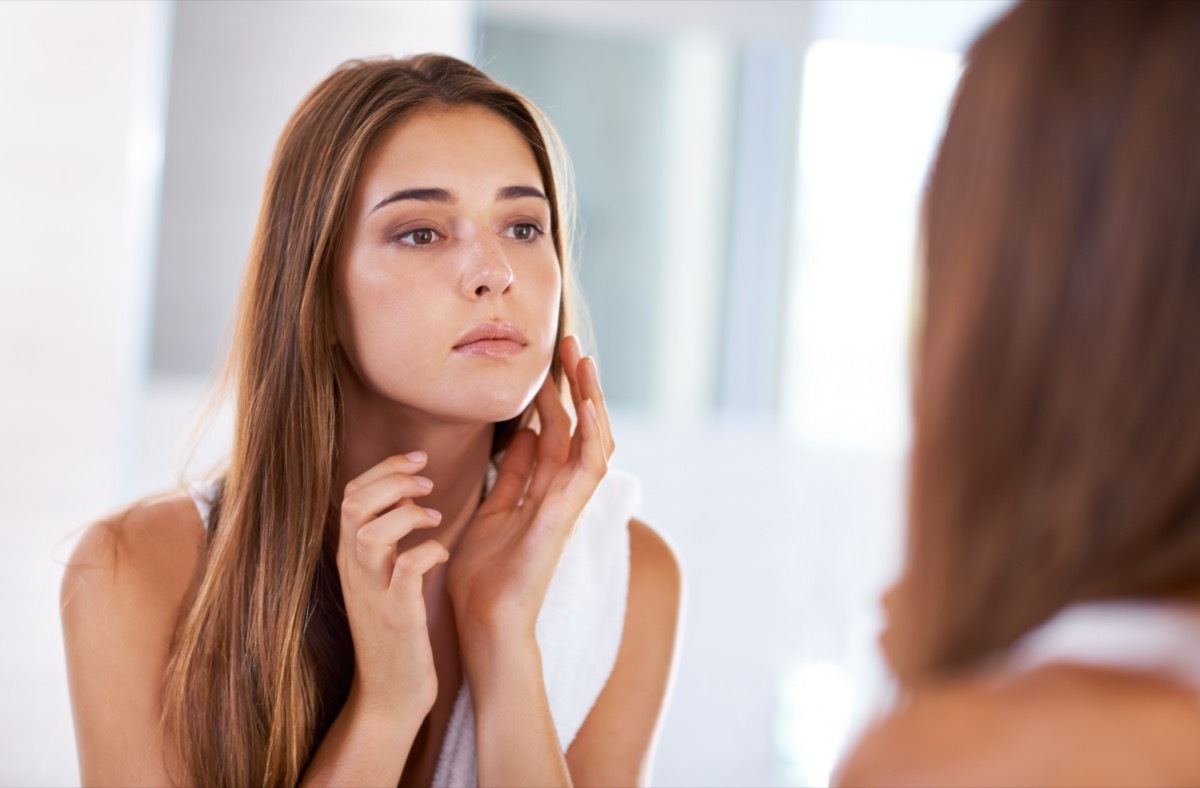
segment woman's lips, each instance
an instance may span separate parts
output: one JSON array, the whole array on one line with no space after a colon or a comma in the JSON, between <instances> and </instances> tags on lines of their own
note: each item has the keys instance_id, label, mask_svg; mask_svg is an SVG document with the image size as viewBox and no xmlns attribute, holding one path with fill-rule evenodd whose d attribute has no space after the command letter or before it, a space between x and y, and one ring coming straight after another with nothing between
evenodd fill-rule
<instances>
[{"instance_id":1,"label":"woman's lips","mask_svg":"<svg viewBox=\"0 0 1200 788\"><path fill-rule=\"evenodd\" d=\"M509 323L486 323L475 327L459 338L453 349L457 352L465 355L494 357L507 357L519 353L529 342L521 330Z\"/></svg>"},{"instance_id":2,"label":"woman's lips","mask_svg":"<svg viewBox=\"0 0 1200 788\"><path fill-rule=\"evenodd\" d=\"M456 346L454 351L467 355L498 357L506 357L514 355L524 349L524 345L509 339L484 339Z\"/></svg>"}]
</instances>

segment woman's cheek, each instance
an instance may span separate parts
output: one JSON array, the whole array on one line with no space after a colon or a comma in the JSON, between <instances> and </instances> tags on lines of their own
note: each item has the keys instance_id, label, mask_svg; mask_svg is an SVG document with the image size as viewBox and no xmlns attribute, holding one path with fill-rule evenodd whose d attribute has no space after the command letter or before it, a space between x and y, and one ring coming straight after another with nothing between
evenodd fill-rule
<instances>
[{"instance_id":1,"label":"woman's cheek","mask_svg":"<svg viewBox=\"0 0 1200 788\"><path fill-rule=\"evenodd\" d=\"M545 305L542 315L543 320L548 329L548 333L552 344L557 333L562 297L562 279L556 260L553 266L543 277L540 287L539 302Z\"/></svg>"}]
</instances>

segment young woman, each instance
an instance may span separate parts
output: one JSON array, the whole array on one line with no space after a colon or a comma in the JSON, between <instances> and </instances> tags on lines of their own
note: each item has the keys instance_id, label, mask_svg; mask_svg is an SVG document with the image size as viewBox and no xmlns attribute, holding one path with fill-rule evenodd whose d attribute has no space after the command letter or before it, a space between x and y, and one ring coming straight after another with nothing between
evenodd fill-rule
<instances>
[{"instance_id":1,"label":"young woman","mask_svg":"<svg viewBox=\"0 0 1200 788\"><path fill-rule=\"evenodd\" d=\"M429 55L345 64L315 89L290 120L277 149L246 274L231 365L236 391L235 435L227 469L214 483L133 507L86 530L63 582L63 622L82 779L87 784L293 785L627 784L644 783L672 669L680 598L680 569L663 539L631 516L636 490L629 479L605 472L614 445L595 366L569 334L569 196L544 118L523 99L457 59Z\"/></svg>"},{"instance_id":2,"label":"young woman","mask_svg":"<svg viewBox=\"0 0 1200 788\"><path fill-rule=\"evenodd\" d=\"M908 697L905 705L868 732L845 764L840 780L847 785L1200 784L1200 315L1200 4L1192 2L1038 2L1019 3L973 46L926 194L924 318L917 365L907 567L893 595L884 649Z\"/></svg>"}]
</instances>

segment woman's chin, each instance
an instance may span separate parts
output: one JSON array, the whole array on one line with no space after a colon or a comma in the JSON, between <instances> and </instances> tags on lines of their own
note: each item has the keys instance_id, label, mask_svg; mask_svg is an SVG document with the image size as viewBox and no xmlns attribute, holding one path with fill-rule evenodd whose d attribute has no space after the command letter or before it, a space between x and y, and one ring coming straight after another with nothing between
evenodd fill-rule
<instances>
[{"instance_id":1,"label":"woman's chin","mask_svg":"<svg viewBox=\"0 0 1200 788\"><path fill-rule=\"evenodd\" d=\"M508 421L521 415L533 399L533 392L526 396L509 392L489 392L473 398L468 402L460 402L457 410L463 420L484 423L496 423Z\"/></svg>"},{"instance_id":2,"label":"woman's chin","mask_svg":"<svg viewBox=\"0 0 1200 788\"><path fill-rule=\"evenodd\" d=\"M507 403L504 407L497 406L489 409L489 414L484 420L496 423L508 421L516 418L520 416L527 410L528 402Z\"/></svg>"}]
</instances>

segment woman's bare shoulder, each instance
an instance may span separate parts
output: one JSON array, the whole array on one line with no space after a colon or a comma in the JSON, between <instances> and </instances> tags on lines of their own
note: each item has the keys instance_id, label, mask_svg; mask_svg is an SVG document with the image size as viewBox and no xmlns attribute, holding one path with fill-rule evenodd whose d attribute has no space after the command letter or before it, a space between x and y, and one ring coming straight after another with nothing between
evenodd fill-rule
<instances>
[{"instance_id":1,"label":"woman's bare shoulder","mask_svg":"<svg viewBox=\"0 0 1200 788\"><path fill-rule=\"evenodd\" d=\"M64 571L61 594L61 611L66 661L82 781L86 784L170 784L161 727L162 684L170 658L171 644L198 569L204 545L204 529L196 507L185 493L140 502L90 525L83 532Z\"/></svg>"},{"instance_id":2,"label":"woman's bare shoulder","mask_svg":"<svg viewBox=\"0 0 1200 788\"><path fill-rule=\"evenodd\" d=\"M1193 743L1200 734L1200 707L1195 690L1146 676L1058 664L1006 679L985 676L957 681L922 694L868 730L839 768L838 785L937 785L1192 784L1200 778L1193 756Z\"/></svg>"},{"instance_id":3,"label":"woman's bare shoulder","mask_svg":"<svg viewBox=\"0 0 1200 788\"><path fill-rule=\"evenodd\" d=\"M1004 719L992 696L976 687L955 687L925 693L872 725L857 742L839 768L834 783L847 786L892 785L965 785L983 782L982 776L992 773L990 782L996 782L992 751L1006 737L996 729L1004 727Z\"/></svg>"},{"instance_id":4,"label":"woman's bare shoulder","mask_svg":"<svg viewBox=\"0 0 1200 788\"><path fill-rule=\"evenodd\" d=\"M61 601L65 624L70 610L102 603L109 612L124 611L140 615L153 609L177 608L190 587L199 563L205 540L204 526L191 496L181 492L138 502L87 526L80 536L64 572Z\"/></svg>"},{"instance_id":5,"label":"woman's bare shoulder","mask_svg":"<svg viewBox=\"0 0 1200 788\"><path fill-rule=\"evenodd\" d=\"M636 518L629 520L631 577L630 590L640 596L652 596L658 598L664 606L677 609L682 588L682 571L680 562L674 550L664 537L648 524Z\"/></svg>"}]
</instances>

